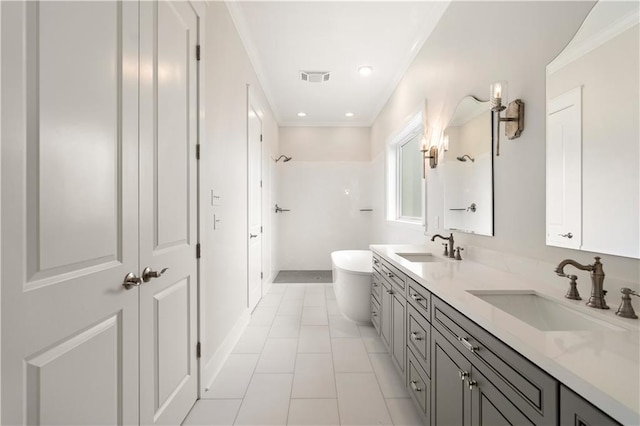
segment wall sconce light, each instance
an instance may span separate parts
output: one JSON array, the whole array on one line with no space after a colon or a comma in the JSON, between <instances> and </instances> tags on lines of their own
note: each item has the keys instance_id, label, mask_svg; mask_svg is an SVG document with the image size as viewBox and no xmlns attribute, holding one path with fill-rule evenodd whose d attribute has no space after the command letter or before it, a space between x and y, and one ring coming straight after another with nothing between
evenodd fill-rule
<instances>
[{"instance_id":1,"label":"wall sconce light","mask_svg":"<svg viewBox=\"0 0 640 426\"><path fill-rule=\"evenodd\" d=\"M502 103L503 98L506 99L506 93L507 85L506 81L499 81L490 85L490 103L492 114L495 113L497 120L496 147L496 156L500 156L500 123L505 121L505 134L510 141L520 136L524 128L524 103L519 99L514 100L505 107ZM506 109L504 117L499 114Z\"/></svg>"},{"instance_id":2,"label":"wall sconce light","mask_svg":"<svg viewBox=\"0 0 640 426\"><path fill-rule=\"evenodd\" d=\"M430 168L436 168L438 163L438 150L437 146L427 147L427 138L423 137L420 150L423 154L423 178L426 179L426 165L428 160Z\"/></svg>"}]
</instances>

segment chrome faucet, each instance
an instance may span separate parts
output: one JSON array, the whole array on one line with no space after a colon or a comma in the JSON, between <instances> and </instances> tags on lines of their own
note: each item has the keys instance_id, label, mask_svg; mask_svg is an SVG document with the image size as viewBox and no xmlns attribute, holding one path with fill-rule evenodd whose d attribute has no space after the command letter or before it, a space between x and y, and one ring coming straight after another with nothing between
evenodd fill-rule
<instances>
[{"instance_id":1,"label":"chrome faucet","mask_svg":"<svg viewBox=\"0 0 640 426\"><path fill-rule=\"evenodd\" d=\"M601 309L609 309L609 307L606 303L605 298L606 291L603 290L603 285L605 276L600 258L596 256L595 261L592 265L583 265L571 259L566 259L561 262L560 263L555 270L556 274L563 277L569 277L564 272L564 267L567 265L571 265L578 269L590 272L592 283L591 293L588 302L585 304L590 307Z\"/></svg>"},{"instance_id":2,"label":"chrome faucet","mask_svg":"<svg viewBox=\"0 0 640 426\"><path fill-rule=\"evenodd\" d=\"M436 238L440 238L444 240L447 240L449 245L448 250L448 257L453 259L454 257L455 259L454 246L454 238L452 232L448 238L443 236L439 234L435 234L431 239L432 243ZM445 250L445 254L447 252L446 248Z\"/></svg>"}]
</instances>

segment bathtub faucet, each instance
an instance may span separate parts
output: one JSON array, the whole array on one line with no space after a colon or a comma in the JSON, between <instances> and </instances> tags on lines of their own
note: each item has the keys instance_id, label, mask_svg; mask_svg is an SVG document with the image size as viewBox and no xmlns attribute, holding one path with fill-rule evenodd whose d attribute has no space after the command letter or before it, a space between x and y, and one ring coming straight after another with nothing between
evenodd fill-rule
<instances>
[{"instance_id":1,"label":"bathtub faucet","mask_svg":"<svg viewBox=\"0 0 640 426\"><path fill-rule=\"evenodd\" d=\"M439 234L435 234L431 239L431 241L435 241L436 238L440 238L444 240L447 240L449 245L448 253L448 257L451 258L455 258L454 249L454 238L452 232L448 238L443 236Z\"/></svg>"}]
</instances>

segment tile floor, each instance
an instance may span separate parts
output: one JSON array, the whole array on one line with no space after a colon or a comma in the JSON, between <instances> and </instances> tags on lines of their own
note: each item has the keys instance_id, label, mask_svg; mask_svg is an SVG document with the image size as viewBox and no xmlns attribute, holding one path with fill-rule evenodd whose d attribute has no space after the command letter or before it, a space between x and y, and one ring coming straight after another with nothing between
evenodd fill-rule
<instances>
[{"instance_id":1,"label":"tile floor","mask_svg":"<svg viewBox=\"0 0 640 426\"><path fill-rule=\"evenodd\" d=\"M372 326L359 326L344 318L339 312L331 284L274 284L255 310L249 325L211 387L194 406L183 424L188 426L207 425L421 425L420 417L380 338Z\"/></svg>"}]
</instances>

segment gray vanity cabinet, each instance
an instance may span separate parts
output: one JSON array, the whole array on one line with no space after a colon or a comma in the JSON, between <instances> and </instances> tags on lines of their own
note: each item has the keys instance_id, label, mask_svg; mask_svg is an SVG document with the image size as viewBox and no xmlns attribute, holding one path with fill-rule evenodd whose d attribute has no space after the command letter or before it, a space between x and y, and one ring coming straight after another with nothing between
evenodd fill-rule
<instances>
[{"instance_id":1,"label":"gray vanity cabinet","mask_svg":"<svg viewBox=\"0 0 640 426\"><path fill-rule=\"evenodd\" d=\"M380 334L385 345L390 349L392 342L392 315L393 291L390 286L384 279L381 282L382 287L380 305Z\"/></svg>"},{"instance_id":2,"label":"gray vanity cabinet","mask_svg":"<svg viewBox=\"0 0 640 426\"><path fill-rule=\"evenodd\" d=\"M470 424L471 412L470 393L466 384L464 374L471 371L471 363L458 351L438 332L434 330L432 334L432 341L431 346L432 350L431 381L432 385L431 394L431 425L438 425L462 426Z\"/></svg>"},{"instance_id":3,"label":"gray vanity cabinet","mask_svg":"<svg viewBox=\"0 0 640 426\"><path fill-rule=\"evenodd\" d=\"M560 393L560 426L620 426L620 424L608 416L578 395L564 386L561 386Z\"/></svg>"},{"instance_id":4,"label":"gray vanity cabinet","mask_svg":"<svg viewBox=\"0 0 640 426\"><path fill-rule=\"evenodd\" d=\"M406 310L406 300L399 293L395 292L392 295L392 343L391 352L393 360L399 370L404 373L405 369L405 360L406 342L405 338Z\"/></svg>"}]
</instances>

